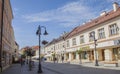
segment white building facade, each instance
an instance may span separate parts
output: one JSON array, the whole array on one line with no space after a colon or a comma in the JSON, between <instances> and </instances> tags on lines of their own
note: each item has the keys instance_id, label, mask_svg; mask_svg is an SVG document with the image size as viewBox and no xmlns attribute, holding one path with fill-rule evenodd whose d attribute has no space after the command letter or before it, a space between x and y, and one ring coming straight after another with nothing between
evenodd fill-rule
<instances>
[{"instance_id":1,"label":"white building facade","mask_svg":"<svg viewBox=\"0 0 120 74\"><path fill-rule=\"evenodd\" d=\"M63 39L53 42L55 43L48 44L45 48L47 54L52 54L53 51L58 54L59 54L63 53L64 55L65 61L69 61L70 62L75 61L75 62L79 61L79 57L80 58L76 51L78 50L82 50L81 55L82 61L84 62L93 61L96 59L99 61L120 61L120 8L118 4L116 3L114 3L113 6L113 10L109 12L103 12L98 18L94 19L89 22L88 22L83 25L79 26L75 28L67 35L66 36L64 40ZM95 53L95 45L96 47L96 54ZM94 36L93 38L94 34L95 35L95 39L94 40ZM96 58L95 56L95 55L97 56ZM96 40L96 45L95 43ZM54 49L55 47L55 51Z\"/></svg>"}]
</instances>

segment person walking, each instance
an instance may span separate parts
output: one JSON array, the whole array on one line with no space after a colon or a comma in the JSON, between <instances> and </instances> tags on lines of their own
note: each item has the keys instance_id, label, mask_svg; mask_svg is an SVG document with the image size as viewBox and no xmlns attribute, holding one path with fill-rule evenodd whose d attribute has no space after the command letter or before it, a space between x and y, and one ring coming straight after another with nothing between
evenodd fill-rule
<instances>
[{"instance_id":1,"label":"person walking","mask_svg":"<svg viewBox=\"0 0 120 74\"><path fill-rule=\"evenodd\" d=\"M64 56L62 56L62 64L64 60Z\"/></svg>"},{"instance_id":2,"label":"person walking","mask_svg":"<svg viewBox=\"0 0 120 74\"><path fill-rule=\"evenodd\" d=\"M25 59L21 57L20 61L21 67L24 65L25 65Z\"/></svg>"},{"instance_id":3,"label":"person walking","mask_svg":"<svg viewBox=\"0 0 120 74\"><path fill-rule=\"evenodd\" d=\"M21 58L20 57L20 62L22 68L23 63L23 59Z\"/></svg>"}]
</instances>

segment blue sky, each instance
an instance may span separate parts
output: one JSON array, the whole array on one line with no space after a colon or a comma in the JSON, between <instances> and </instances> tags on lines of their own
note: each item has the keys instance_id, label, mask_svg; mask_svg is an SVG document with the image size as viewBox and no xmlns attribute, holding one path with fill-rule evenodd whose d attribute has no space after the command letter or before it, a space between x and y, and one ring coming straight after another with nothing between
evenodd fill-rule
<instances>
[{"instance_id":1,"label":"blue sky","mask_svg":"<svg viewBox=\"0 0 120 74\"><path fill-rule=\"evenodd\" d=\"M14 29L15 38L18 43L20 47L21 48L27 46L31 46L38 45L38 36L36 36L36 31L38 27L38 25L44 26L46 27L49 34L50 35L46 36L41 35L42 40L44 39L48 41L50 41L54 38L56 38L58 37L65 31L69 32L70 31L75 27L80 25L86 22L99 16L101 12L105 11L109 11L112 10L112 5L114 1L118 2L120 5L120 0L10 0L13 12L14 18L12 22L12 25ZM44 29L42 29L42 34L44 31Z\"/></svg>"}]
</instances>

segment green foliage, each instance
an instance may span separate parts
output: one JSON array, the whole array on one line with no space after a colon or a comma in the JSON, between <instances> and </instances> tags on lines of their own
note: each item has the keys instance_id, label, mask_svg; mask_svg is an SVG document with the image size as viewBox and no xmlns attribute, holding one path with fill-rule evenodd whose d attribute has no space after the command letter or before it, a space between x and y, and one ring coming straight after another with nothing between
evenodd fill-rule
<instances>
[{"instance_id":1,"label":"green foliage","mask_svg":"<svg viewBox=\"0 0 120 74\"><path fill-rule=\"evenodd\" d=\"M81 48L75 52L77 52L77 54L81 54L82 53L82 49Z\"/></svg>"},{"instance_id":2,"label":"green foliage","mask_svg":"<svg viewBox=\"0 0 120 74\"><path fill-rule=\"evenodd\" d=\"M35 55L35 51L32 49L28 49L24 50L22 55L24 55L24 57L29 56L34 56Z\"/></svg>"},{"instance_id":3,"label":"green foliage","mask_svg":"<svg viewBox=\"0 0 120 74\"><path fill-rule=\"evenodd\" d=\"M22 53L21 58L25 58L26 56L27 55L23 54Z\"/></svg>"},{"instance_id":4,"label":"green foliage","mask_svg":"<svg viewBox=\"0 0 120 74\"><path fill-rule=\"evenodd\" d=\"M27 56L27 50L24 50L22 55Z\"/></svg>"},{"instance_id":5,"label":"green foliage","mask_svg":"<svg viewBox=\"0 0 120 74\"><path fill-rule=\"evenodd\" d=\"M52 53L52 56L55 56L55 53Z\"/></svg>"},{"instance_id":6,"label":"green foliage","mask_svg":"<svg viewBox=\"0 0 120 74\"><path fill-rule=\"evenodd\" d=\"M79 54L81 54L83 50L85 51L89 50L90 47L88 46L84 46L86 47L80 47L79 50L75 51Z\"/></svg>"}]
</instances>

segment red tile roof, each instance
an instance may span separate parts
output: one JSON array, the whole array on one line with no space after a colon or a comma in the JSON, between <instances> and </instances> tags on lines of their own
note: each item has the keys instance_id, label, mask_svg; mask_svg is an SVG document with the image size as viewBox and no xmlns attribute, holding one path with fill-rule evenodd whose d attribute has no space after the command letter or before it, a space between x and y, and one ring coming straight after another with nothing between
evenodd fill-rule
<instances>
[{"instance_id":1,"label":"red tile roof","mask_svg":"<svg viewBox=\"0 0 120 74\"><path fill-rule=\"evenodd\" d=\"M107 13L106 14L99 17L95 19L90 22L87 22L86 24L79 26L75 28L68 34L66 38L69 38L78 34L84 31L85 30L97 25L101 25L100 24L110 20L118 16L120 16L120 9L119 7L117 11L113 11L113 10Z\"/></svg>"},{"instance_id":2,"label":"red tile roof","mask_svg":"<svg viewBox=\"0 0 120 74\"><path fill-rule=\"evenodd\" d=\"M38 50L39 48L39 46L33 46L32 47L34 50Z\"/></svg>"},{"instance_id":3,"label":"red tile roof","mask_svg":"<svg viewBox=\"0 0 120 74\"><path fill-rule=\"evenodd\" d=\"M32 48L34 50L38 50L39 48L39 46L33 46L31 47L27 46L23 48L20 50L24 50L22 51L29 49L27 48Z\"/></svg>"}]
</instances>

